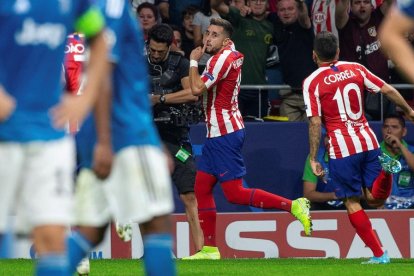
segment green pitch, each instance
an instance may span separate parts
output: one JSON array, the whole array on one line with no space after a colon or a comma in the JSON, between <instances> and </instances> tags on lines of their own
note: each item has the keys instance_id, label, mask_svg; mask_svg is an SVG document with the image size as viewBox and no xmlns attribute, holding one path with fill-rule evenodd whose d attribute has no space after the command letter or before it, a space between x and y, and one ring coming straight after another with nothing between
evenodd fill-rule
<instances>
[{"instance_id":1,"label":"green pitch","mask_svg":"<svg viewBox=\"0 0 414 276\"><path fill-rule=\"evenodd\" d=\"M414 259L392 259L391 264L385 265L361 265L360 262L366 259L330 259L229 259L214 261L187 261L177 260L178 275L230 275L241 276L290 275L301 276L314 275L321 276L325 275L329 276L346 275L394 275L403 276L414 275ZM136 260L91 260L91 276L96 275L102 276L111 275L144 275L143 265L142 261ZM0 260L0 275L33 275L33 262L30 260L20 260Z\"/></svg>"}]
</instances>

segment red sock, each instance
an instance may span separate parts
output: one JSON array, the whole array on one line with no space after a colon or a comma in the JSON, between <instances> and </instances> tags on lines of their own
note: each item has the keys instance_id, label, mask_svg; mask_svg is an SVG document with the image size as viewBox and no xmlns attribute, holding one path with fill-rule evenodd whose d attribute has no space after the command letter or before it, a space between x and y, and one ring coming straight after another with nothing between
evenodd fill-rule
<instances>
[{"instance_id":1,"label":"red sock","mask_svg":"<svg viewBox=\"0 0 414 276\"><path fill-rule=\"evenodd\" d=\"M389 196L391 192L392 188L392 174L389 174L382 170L378 176L375 180L372 186L372 190L371 192L372 196L376 199L387 199Z\"/></svg>"},{"instance_id":2,"label":"red sock","mask_svg":"<svg viewBox=\"0 0 414 276\"><path fill-rule=\"evenodd\" d=\"M267 209L281 209L290 212L291 208L291 200L285 198L265 191L260 189L256 189L244 188L242 185L242 178L223 182L221 185L222 189L227 200L232 203L237 204L244 205L248 205L260 208Z\"/></svg>"},{"instance_id":3,"label":"red sock","mask_svg":"<svg viewBox=\"0 0 414 276\"><path fill-rule=\"evenodd\" d=\"M205 210L199 209L199 217L200 225L203 231L204 241L204 245L208 246L212 246L216 247L216 209L209 210Z\"/></svg>"},{"instance_id":4,"label":"red sock","mask_svg":"<svg viewBox=\"0 0 414 276\"><path fill-rule=\"evenodd\" d=\"M382 249L379 241L377 237L372 228L371 222L370 221L364 210L360 210L356 212L348 215L351 223L355 229L357 233L367 246L372 250L375 257L380 257L385 253Z\"/></svg>"},{"instance_id":5,"label":"red sock","mask_svg":"<svg viewBox=\"0 0 414 276\"><path fill-rule=\"evenodd\" d=\"M197 171L195 183L195 194L197 199L198 207L198 213L201 227L203 231L205 245L210 246L216 246L215 234L216 228L216 207L213 195L213 189L217 181L217 180L214 176L201 171Z\"/></svg>"}]
</instances>

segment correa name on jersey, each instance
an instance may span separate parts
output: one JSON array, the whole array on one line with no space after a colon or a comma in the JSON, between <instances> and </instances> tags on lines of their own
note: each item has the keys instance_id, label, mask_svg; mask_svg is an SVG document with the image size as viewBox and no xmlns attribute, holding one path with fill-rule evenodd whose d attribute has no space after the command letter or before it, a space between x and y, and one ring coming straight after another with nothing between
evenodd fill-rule
<instances>
[{"instance_id":1,"label":"correa name on jersey","mask_svg":"<svg viewBox=\"0 0 414 276\"><path fill-rule=\"evenodd\" d=\"M356 77L356 74L351 70L345 70L342 72L338 73L329 75L324 78L324 83L328 85L341 81L349 79L353 77Z\"/></svg>"},{"instance_id":2,"label":"correa name on jersey","mask_svg":"<svg viewBox=\"0 0 414 276\"><path fill-rule=\"evenodd\" d=\"M49 23L37 24L32 18L28 18L23 21L22 30L15 35L15 40L17 44L22 46L27 45L35 45L44 44L48 46L49 48L54 49L61 45L65 41L66 37L66 27L62 24L57 24Z\"/></svg>"}]
</instances>

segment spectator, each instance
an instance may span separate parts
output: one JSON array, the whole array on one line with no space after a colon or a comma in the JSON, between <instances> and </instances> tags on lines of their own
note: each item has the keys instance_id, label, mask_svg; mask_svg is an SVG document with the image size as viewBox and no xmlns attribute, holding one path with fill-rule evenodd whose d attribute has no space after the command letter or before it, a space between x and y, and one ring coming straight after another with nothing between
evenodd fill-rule
<instances>
[{"instance_id":1,"label":"spectator","mask_svg":"<svg viewBox=\"0 0 414 276\"><path fill-rule=\"evenodd\" d=\"M173 24L177 25L181 24L182 20L183 20L182 13L187 7L191 5L196 7L200 7L202 3L203 0L169 0L170 6L170 11L169 9L170 15L170 23Z\"/></svg>"},{"instance_id":2,"label":"spectator","mask_svg":"<svg viewBox=\"0 0 414 276\"><path fill-rule=\"evenodd\" d=\"M414 25L414 15L413 11L414 3L413 1L397 1L398 5L392 7L380 30L380 38L381 44L385 51L388 52L395 65L399 68L411 83L414 83L414 69L412 65L414 64L414 52L412 44L413 39L406 40L407 35L412 36Z\"/></svg>"},{"instance_id":3,"label":"spectator","mask_svg":"<svg viewBox=\"0 0 414 276\"><path fill-rule=\"evenodd\" d=\"M194 192L195 175L196 169L189 134L189 125L193 123L197 123L200 118L194 118L195 112L197 112L195 102L198 101L198 97L191 94L189 83L189 61L181 55L170 50L170 46L173 38L173 31L167 24L159 24L152 28L149 33L148 44L148 59L149 73L151 77L151 89L152 93L150 97L153 106L155 122L162 141L168 150L174 161L174 168L172 172L172 179L178 191L180 198L183 202L195 246L197 251L201 250L203 243L201 230L197 212L197 204Z\"/></svg>"},{"instance_id":4,"label":"spectator","mask_svg":"<svg viewBox=\"0 0 414 276\"><path fill-rule=\"evenodd\" d=\"M278 9L276 14L270 14L269 19L274 24L274 42L278 47L281 69L284 82L292 87L291 89L280 93L282 100L280 108L280 115L288 117L290 121L307 121L302 92L302 82L312 71L316 69L316 65L312 59L312 48L314 35L307 7L304 1L286 0L280 0L277 4Z\"/></svg>"},{"instance_id":5,"label":"spectator","mask_svg":"<svg viewBox=\"0 0 414 276\"><path fill-rule=\"evenodd\" d=\"M322 31L328 31L332 33L338 37L338 31L336 27L335 19L336 5L337 0L313 0L311 8L311 17L313 29L315 34L316 34Z\"/></svg>"},{"instance_id":6,"label":"spectator","mask_svg":"<svg viewBox=\"0 0 414 276\"><path fill-rule=\"evenodd\" d=\"M232 39L237 46L238 50L244 54L244 60L243 69L245 73L242 76L241 85L263 85L267 84L265 69L268 50L273 38L273 25L266 19L267 15L266 10L267 0L246 0L248 7L244 7L242 11L235 7L226 5L222 0L211 0L212 7L217 10L220 14L230 21L235 30ZM268 97L268 91L264 90L259 94L257 89L248 90L243 88L239 93L238 100L239 108L243 117L261 118L267 115L269 106ZM249 13L246 17L242 16L241 12L244 14Z\"/></svg>"},{"instance_id":7,"label":"spectator","mask_svg":"<svg viewBox=\"0 0 414 276\"><path fill-rule=\"evenodd\" d=\"M193 23L194 45L197 46L203 46L203 37L204 33L209 25L212 18L220 18L220 15L215 10L211 8L210 0L203 0L201 8L194 16ZM201 73L203 71L210 56L208 53L204 53L198 64L199 64L199 69Z\"/></svg>"},{"instance_id":8,"label":"spectator","mask_svg":"<svg viewBox=\"0 0 414 276\"><path fill-rule=\"evenodd\" d=\"M380 144L381 150L388 155L401 163L402 167L401 171L393 176L393 184L391 194L386 201L385 206L388 209L405 209L414 207L414 146L410 145L403 139L407 133L407 129L405 125L405 120L400 114L391 114L384 118L382 129L383 140Z\"/></svg>"},{"instance_id":9,"label":"spectator","mask_svg":"<svg viewBox=\"0 0 414 276\"><path fill-rule=\"evenodd\" d=\"M161 22L164 23L169 23L170 18L169 13L169 1L167 0L132 0L131 3L134 11L135 10L139 7L137 6L141 5L143 3L148 3L152 4L156 6L161 17Z\"/></svg>"},{"instance_id":10,"label":"spectator","mask_svg":"<svg viewBox=\"0 0 414 276\"><path fill-rule=\"evenodd\" d=\"M181 54L183 57L185 54L185 53L182 49L182 33L181 29L177 26L173 25L169 26L173 29L173 43L175 44L175 48L174 51Z\"/></svg>"},{"instance_id":11,"label":"spectator","mask_svg":"<svg viewBox=\"0 0 414 276\"><path fill-rule=\"evenodd\" d=\"M203 0L199 11L195 13L194 18L192 23L193 27L194 42L195 46L195 47L200 46L202 46L203 42L203 35L204 33L207 29L210 23L210 19L213 18L218 18L221 16L215 10L211 8L210 4L210 0Z\"/></svg>"},{"instance_id":12,"label":"spectator","mask_svg":"<svg viewBox=\"0 0 414 276\"><path fill-rule=\"evenodd\" d=\"M145 42L147 39L149 30L155 25L159 22L158 21L159 16L158 11L155 5L152 4L147 2L144 2L138 6L136 10L138 18L141 24L143 30L144 38Z\"/></svg>"},{"instance_id":13,"label":"spectator","mask_svg":"<svg viewBox=\"0 0 414 276\"><path fill-rule=\"evenodd\" d=\"M188 58L191 52L194 47L194 36L193 19L195 14L198 10L198 8L194 6L189 6L185 8L185 9L182 13L182 19L183 17L182 24L183 28L182 37L182 48L185 53L185 57Z\"/></svg>"},{"instance_id":14,"label":"spectator","mask_svg":"<svg viewBox=\"0 0 414 276\"><path fill-rule=\"evenodd\" d=\"M228 4L230 6L232 6L240 10L241 9L246 5L245 0L229 0L229 1L225 3Z\"/></svg>"},{"instance_id":15,"label":"spectator","mask_svg":"<svg viewBox=\"0 0 414 276\"><path fill-rule=\"evenodd\" d=\"M385 0L380 7L374 10L371 0L339 0L336 5L336 26L338 30L340 50L340 59L346 61L357 62L363 65L386 82L390 82L390 75L388 67L388 59L381 51L381 45L378 39L378 35L379 27L384 17L393 0ZM382 97L380 93L374 94L364 91L364 97L365 111L368 120L380 120L385 115L390 114L395 112L395 105L388 99Z\"/></svg>"},{"instance_id":16,"label":"spectator","mask_svg":"<svg viewBox=\"0 0 414 276\"><path fill-rule=\"evenodd\" d=\"M312 169L310 164L309 155L306 160L302 179L303 181L303 195L311 201L311 209L316 210L333 210L344 209L343 202L337 199L333 189L329 184L329 167L328 169L329 155L326 149L329 149L329 137L325 135L322 135L324 143L321 143L317 155L317 159L321 165L324 173L319 177L313 174Z\"/></svg>"}]
</instances>

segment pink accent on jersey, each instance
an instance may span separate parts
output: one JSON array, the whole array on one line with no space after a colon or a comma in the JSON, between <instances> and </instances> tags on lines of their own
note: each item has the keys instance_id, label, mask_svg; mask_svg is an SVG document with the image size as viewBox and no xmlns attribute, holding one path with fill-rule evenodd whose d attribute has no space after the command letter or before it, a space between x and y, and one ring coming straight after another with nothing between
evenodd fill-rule
<instances>
[{"instance_id":1,"label":"pink accent on jersey","mask_svg":"<svg viewBox=\"0 0 414 276\"><path fill-rule=\"evenodd\" d=\"M378 93L385 82L372 73L363 66L357 63L340 61L328 66L323 66L319 68L304 80L303 87L304 100L308 117L321 116L327 130L329 138L329 156L334 159L346 157L358 153L378 148L379 146L376 136L370 127L365 117L363 109L364 103L364 89L372 93Z\"/></svg>"},{"instance_id":2,"label":"pink accent on jersey","mask_svg":"<svg viewBox=\"0 0 414 276\"><path fill-rule=\"evenodd\" d=\"M338 38L338 30L336 29L335 16L336 0L314 0L312 3L311 15L312 23L314 30L315 34L316 34L322 31L328 31L333 33Z\"/></svg>"},{"instance_id":3,"label":"pink accent on jersey","mask_svg":"<svg viewBox=\"0 0 414 276\"><path fill-rule=\"evenodd\" d=\"M217 137L228 134L244 128L243 120L238 107L238 95L240 90L241 72L241 68L243 63L244 55L236 50L232 42L218 53L211 57L208 61L206 67L201 77L207 88L207 93L202 94L202 100L207 126L207 138Z\"/></svg>"}]
</instances>

